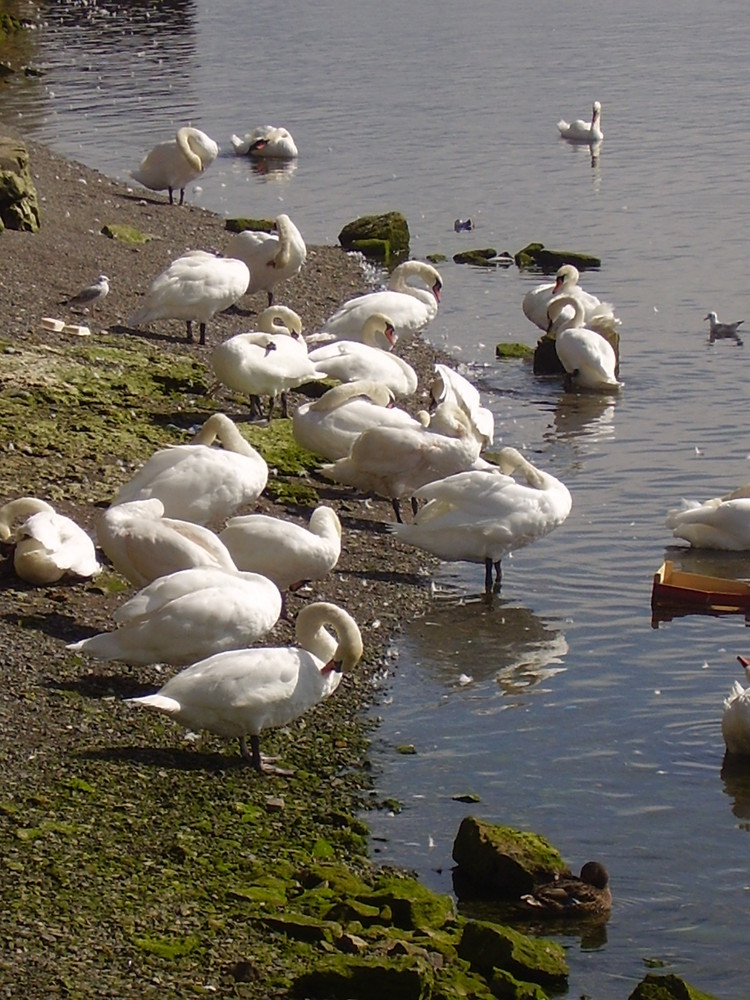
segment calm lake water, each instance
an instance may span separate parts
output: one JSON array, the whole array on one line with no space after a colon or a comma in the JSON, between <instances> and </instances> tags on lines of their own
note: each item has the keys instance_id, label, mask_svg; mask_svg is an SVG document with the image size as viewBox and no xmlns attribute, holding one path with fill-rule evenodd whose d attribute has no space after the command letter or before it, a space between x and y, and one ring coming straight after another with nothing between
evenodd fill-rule
<instances>
[{"instance_id":1,"label":"calm lake water","mask_svg":"<svg viewBox=\"0 0 750 1000\"><path fill-rule=\"evenodd\" d=\"M375 712L382 720L372 747L378 799L398 799L404 809L369 813L375 858L415 869L429 886L451 892L451 842L467 813L546 834L575 869L592 857L610 869L615 903L604 942L593 948L573 935L564 938L571 967L569 995L623 1000L653 964L727 1000L746 998L750 965L746 929L749 884L750 780L722 772L721 703L740 673L734 657L750 647L743 618L684 617L653 627L650 608L651 577L668 551L681 565L729 576L750 576L749 558L672 549L663 516L682 497L712 497L750 478L743 389L749 347L707 343L705 314L714 308L724 320L741 319L746 306L747 71L739 54L748 16L739 2L581 0L574 7L538 0L527 4L321 0L304 6L234 0L165 3L41 3L43 26L23 43L44 74L5 86L0 117L62 152L123 180L149 147L189 120L219 141L223 154L187 198L219 213L263 216L288 211L309 243L334 243L343 224L363 213L399 208L410 222L413 255L445 253L443 306L426 336L467 364L496 417L498 443L515 445L569 485L574 509L562 528L505 562L501 597L483 598L481 568L454 564L437 573L431 612L398 635ZM531 241L596 253L604 263L581 283L614 305L622 321L620 374L626 385L615 399L565 395L557 382L535 379L524 364L495 361L497 342L536 342L536 331L521 314L521 297L540 277L512 269L477 271L449 262L455 251L480 245L515 251ZM231 153L230 135L264 123L285 124L301 153L292 170L261 174ZM605 140L598 160L557 138L557 118L587 117L595 97L602 102ZM474 233L453 232L456 217L474 219ZM395 748L408 742L418 753L404 757ZM480 796L475 805L455 799L466 792Z\"/></svg>"}]
</instances>

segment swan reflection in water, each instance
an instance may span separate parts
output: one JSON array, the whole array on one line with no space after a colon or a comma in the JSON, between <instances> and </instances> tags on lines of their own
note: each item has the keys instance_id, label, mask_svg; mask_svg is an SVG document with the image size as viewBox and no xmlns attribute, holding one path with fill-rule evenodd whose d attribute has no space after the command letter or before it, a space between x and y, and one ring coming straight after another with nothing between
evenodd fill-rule
<instances>
[{"instance_id":1,"label":"swan reflection in water","mask_svg":"<svg viewBox=\"0 0 750 1000\"><path fill-rule=\"evenodd\" d=\"M720 772L724 793L732 799L732 813L739 821L738 825L742 830L750 831L750 759L744 756L725 754Z\"/></svg>"},{"instance_id":2,"label":"swan reflection in water","mask_svg":"<svg viewBox=\"0 0 750 1000\"><path fill-rule=\"evenodd\" d=\"M603 397L593 393L562 393L556 404L554 414L554 430L545 435L546 439L552 437L559 441L576 441L580 438L582 443L599 443L615 440L615 402L608 396Z\"/></svg>"},{"instance_id":3,"label":"swan reflection in water","mask_svg":"<svg viewBox=\"0 0 750 1000\"><path fill-rule=\"evenodd\" d=\"M280 181L291 179L297 169L298 161L286 159L266 157L267 158L249 158L249 162L250 168L253 174L262 179Z\"/></svg>"}]
</instances>

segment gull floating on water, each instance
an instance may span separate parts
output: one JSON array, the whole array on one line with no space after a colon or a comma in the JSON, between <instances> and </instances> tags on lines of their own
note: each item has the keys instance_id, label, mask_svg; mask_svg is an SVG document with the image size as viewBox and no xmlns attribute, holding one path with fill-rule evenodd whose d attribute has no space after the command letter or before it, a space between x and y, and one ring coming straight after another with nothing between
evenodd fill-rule
<instances>
[{"instance_id":1,"label":"gull floating on water","mask_svg":"<svg viewBox=\"0 0 750 1000\"><path fill-rule=\"evenodd\" d=\"M89 306L93 315L94 307L97 302L107 296L110 289L108 276L102 274L91 284L86 286L74 296L64 301L64 304L70 306Z\"/></svg>"},{"instance_id":2,"label":"gull floating on water","mask_svg":"<svg viewBox=\"0 0 750 1000\"><path fill-rule=\"evenodd\" d=\"M744 321L742 320L731 323L722 323L718 321L718 317L716 311L711 311L703 319L708 320L710 324L709 337L709 343L713 343L718 339L734 339L740 347L743 343L738 333L738 328Z\"/></svg>"}]
</instances>

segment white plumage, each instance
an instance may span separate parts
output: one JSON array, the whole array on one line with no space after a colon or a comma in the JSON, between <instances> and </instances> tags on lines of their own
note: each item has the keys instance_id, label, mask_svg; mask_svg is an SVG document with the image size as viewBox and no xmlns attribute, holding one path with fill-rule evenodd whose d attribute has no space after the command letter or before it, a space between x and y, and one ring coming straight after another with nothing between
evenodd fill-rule
<instances>
[{"instance_id":1,"label":"white plumage","mask_svg":"<svg viewBox=\"0 0 750 1000\"><path fill-rule=\"evenodd\" d=\"M601 128L601 105L600 101L594 101L592 109L592 116L589 122L579 119L570 123L563 119L557 122L557 128L562 137L571 141L592 144L600 142L604 137Z\"/></svg>"},{"instance_id":2,"label":"white plumage","mask_svg":"<svg viewBox=\"0 0 750 1000\"><path fill-rule=\"evenodd\" d=\"M254 158L268 158L291 159L298 157L298 149L290 132L283 127L265 125L257 127L242 137L232 133L231 142L236 155L248 155Z\"/></svg>"},{"instance_id":3,"label":"white plumage","mask_svg":"<svg viewBox=\"0 0 750 1000\"><path fill-rule=\"evenodd\" d=\"M438 362L435 366L435 375L430 385L430 395L435 404L448 400L461 407L470 419L482 442L483 447L492 444L494 439L494 416L488 408L482 406L479 392L473 384L458 372L444 364Z\"/></svg>"},{"instance_id":4,"label":"white plumage","mask_svg":"<svg viewBox=\"0 0 750 1000\"><path fill-rule=\"evenodd\" d=\"M750 756L750 687L744 689L739 682L735 681L732 686L731 692L724 702L724 708L721 721L721 729L727 752L732 755ZM747 681L750 682L750 661L741 656L737 658L743 667Z\"/></svg>"},{"instance_id":5,"label":"white plumage","mask_svg":"<svg viewBox=\"0 0 750 1000\"><path fill-rule=\"evenodd\" d=\"M184 201L185 187L198 176L217 158L219 151L218 146L205 132L187 125L177 131L175 139L158 144L144 158L137 169L131 171L130 176L145 187L155 191L168 190L170 203L173 204L173 191L180 190L180 206Z\"/></svg>"},{"instance_id":6,"label":"white plumage","mask_svg":"<svg viewBox=\"0 0 750 1000\"><path fill-rule=\"evenodd\" d=\"M366 319L362 333L362 340L337 340L309 351L309 358L321 372L344 383L365 380L372 380L387 386L397 398L411 395L417 390L418 378L412 366L395 354L390 353L395 337L393 322L385 314L373 313Z\"/></svg>"},{"instance_id":7,"label":"white plumage","mask_svg":"<svg viewBox=\"0 0 750 1000\"><path fill-rule=\"evenodd\" d=\"M93 542L86 532L69 517L57 513L51 505L41 499L26 496L10 501L0 508L0 541L14 540L13 560L15 571L20 578L33 585L44 585L56 582L67 574L83 578L94 576L101 568L97 560Z\"/></svg>"},{"instance_id":8,"label":"white plumage","mask_svg":"<svg viewBox=\"0 0 750 1000\"><path fill-rule=\"evenodd\" d=\"M236 259L223 258L201 250L193 250L174 260L152 283L140 307L127 321L129 325L137 327L162 319L185 320L187 328L186 340L193 341L192 322L200 323L200 343L205 344L206 326L213 316L235 304L244 295L250 280L250 273L245 262Z\"/></svg>"},{"instance_id":9,"label":"white plumage","mask_svg":"<svg viewBox=\"0 0 750 1000\"><path fill-rule=\"evenodd\" d=\"M168 681L157 694L129 699L132 703L155 709L171 716L182 725L193 730L207 730L222 737L239 739L242 755L259 771L263 770L259 739L262 730L287 725L326 698L338 687L343 671L350 670L358 663L363 651L360 631L353 617L336 605L319 602L304 607L298 614L295 627L300 648L263 648L219 653L189 666ZM336 640L325 629L329 625L337 634ZM245 744L248 733L252 739L250 748Z\"/></svg>"},{"instance_id":10,"label":"white plumage","mask_svg":"<svg viewBox=\"0 0 750 1000\"><path fill-rule=\"evenodd\" d=\"M215 413L208 418L201 429L189 443L169 446L154 453L130 480L121 486L113 505L154 497L162 501L165 516L203 524L216 520L224 520L241 505L255 501L266 486L268 475L267 463L241 434L231 419L222 413ZM223 447L219 448L210 446L217 436Z\"/></svg>"},{"instance_id":11,"label":"white plumage","mask_svg":"<svg viewBox=\"0 0 750 1000\"><path fill-rule=\"evenodd\" d=\"M580 276L578 269L574 265L564 264L557 270L555 282L542 283L529 291L523 298L522 307L525 316L538 327L544 331L548 330L549 320L547 311L552 298L562 294L577 297L584 309L584 320L587 327L605 335L615 333L622 322L615 316L613 306L581 288L579 284ZM566 308L565 315L572 318L574 310Z\"/></svg>"},{"instance_id":12,"label":"white plumage","mask_svg":"<svg viewBox=\"0 0 750 1000\"><path fill-rule=\"evenodd\" d=\"M307 250L303 237L288 215L282 214L275 219L276 234L252 230L244 230L235 234L229 239L226 250L226 257L242 260L249 268L250 280L245 294L253 294L259 291L266 291L269 307L274 302L274 287L280 282L297 274L305 263Z\"/></svg>"},{"instance_id":13,"label":"white plumage","mask_svg":"<svg viewBox=\"0 0 750 1000\"><path fill-rule=\"evenodd\" d=\"M584 310L579 299L574 296L563 294L553 298L548 308L548 314L551 321L550 331L554 332L556 352L571 384L585 388L611 392L621 386L616 374L617 366L617 357L612 346L604 336L584 326ZM572 307L574 313L572 318L565 312L566 306Z\"/></svg>"},{"instance_id":14,"label":"white plumage","mask_svg":"<svg viewBox=\"0 0 750 1000\"><path fill-rule=\"evenodd\" d=\"M745 484L730 492L703 502L683 499L680 507L669 509L665 525L672 530L674 537L684 539L696 548L736 551L750 550L750 484Z\"/></svg>"}]
</instances>

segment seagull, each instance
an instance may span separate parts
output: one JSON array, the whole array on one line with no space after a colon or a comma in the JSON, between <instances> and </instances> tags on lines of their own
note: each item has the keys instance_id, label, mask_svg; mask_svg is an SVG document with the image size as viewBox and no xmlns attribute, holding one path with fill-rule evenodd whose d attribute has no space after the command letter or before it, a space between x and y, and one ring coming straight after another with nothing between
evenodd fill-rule
<instances>
[{"instance_id":1,"label":"seagull","mask_svg":"<svg viewBox=\"0 0 750 1000\"><path fill-rule=\"evenodd\" d=\"M703 319L710 321L709 343L713 343L718 339L732 339L736 341L738 346L742 346L743 342L737 331L739 326L745 321L741 320L733 323L719 323L716 311L711 311Z\"/></svg>"},{"instance_id":2,"label":"seagull","mask_svg":"<svg viewBox=\"0 0 750 1000\"><path fill-rule=\"evenodd\" d=\"M70 306L90 306L92 316L94 311L94 307L97 302L107 296L109 292L109 280L107 276L102 274L91 284L85 287L73 297L64 301L63 304Z\"/></svg>"}]
</instances>

